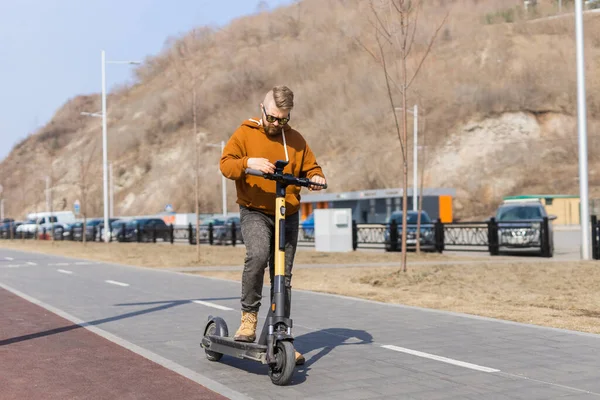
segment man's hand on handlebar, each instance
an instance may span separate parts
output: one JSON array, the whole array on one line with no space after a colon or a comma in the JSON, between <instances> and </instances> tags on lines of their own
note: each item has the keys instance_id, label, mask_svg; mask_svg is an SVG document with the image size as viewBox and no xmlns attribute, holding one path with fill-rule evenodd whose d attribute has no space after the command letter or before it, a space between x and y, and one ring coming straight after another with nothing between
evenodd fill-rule
<instances>
[{"instance_id":1,"label":"man's hand on handlebar","mask_svg":"<svg viewBox=\"0 0 600 400\"><path fill-rule=\"evenodd\" d=\"M274 173L275 171L275 167L268 159L262 158L249 158L247 161L248 168L260 171L263 173Z\"/></svg>"},{"instance_id":2,"label":"man's hand on handlebar","mask_svg":"<svg viewBox=\"0 0 600 400\"><path fill-rule=\"evenodd\" d=\"M317 175L315 176L314 176L309 180L312 182L323 185L326 184L326 180L322 177ZM310 191L318 191L323 189L323 187L322 186L312 185L308 187Z\"/></svg>"}]
</instances>

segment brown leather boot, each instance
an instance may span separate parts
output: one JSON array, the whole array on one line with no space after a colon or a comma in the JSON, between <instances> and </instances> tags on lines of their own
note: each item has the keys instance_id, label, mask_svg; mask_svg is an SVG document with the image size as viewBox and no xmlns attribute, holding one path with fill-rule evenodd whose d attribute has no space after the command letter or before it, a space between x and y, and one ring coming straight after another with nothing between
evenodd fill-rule
<instances>
[{"instance_id":1,"label":"brown leather boot","mask_svg":"<svg viewBox=\"0 0 600 400\"><path fill-rule=\"evenodd\" d=\"M305 362L305 358L302 354L297 351L295 351L295 355L296 365L303 365Z\"/></svg>"},{"instance_id":2,"label":"brown leather boot","mask_svg":"<svg viewBox=\"0 0 600 400\"><path fill-rule=\"evenodd\" d=\"M234 341L249 342L254 342L256 338L257 314L256 312L246 312L242 311L241 324L234 337Z\"/></svg>"}]
</instances>

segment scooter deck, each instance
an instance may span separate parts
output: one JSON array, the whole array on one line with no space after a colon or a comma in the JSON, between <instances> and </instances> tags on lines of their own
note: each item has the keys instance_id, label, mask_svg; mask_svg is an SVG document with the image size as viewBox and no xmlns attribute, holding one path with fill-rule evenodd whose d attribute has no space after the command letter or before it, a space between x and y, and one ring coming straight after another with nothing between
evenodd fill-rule
<instances>
[{"instance_id":1,"label":"scooter deck","mask_svg":"<svg viewBox=\"0 0 600 400\"><path fill-rule=\"evenodd\" d=\"M209 335L202 338L202 347L210 351L243 359L248 359L266 364L267 364L266 359L267 346L256 343L252 343L235 341L232 337L225 337L214 335Z\"/></svg>"}]
</instances>

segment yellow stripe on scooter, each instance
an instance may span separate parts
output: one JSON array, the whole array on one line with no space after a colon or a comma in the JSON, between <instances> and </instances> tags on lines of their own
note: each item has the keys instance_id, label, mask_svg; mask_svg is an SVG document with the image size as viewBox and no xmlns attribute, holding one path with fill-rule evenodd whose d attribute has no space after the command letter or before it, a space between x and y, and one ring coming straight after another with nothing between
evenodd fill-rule
<instances>
[{"instance_id":1,"label":"yellow stripe on scooter","mask_svg":"<svg viewBox=\"0 0 600 400\"><path fill-rule=\"evenodd\" d=\"M280 221L281 219L285 219L285 214L282 215L282 209L285 213L285 198L279 198L279 196L276 200L276 206L275 235L275 262L274 264L275 268L274 272L275 276L281 275L281 276L285 275L285 252L280 250L279 249L279 245L280 231L279 233Z\"/></svg>"}]
</instances>

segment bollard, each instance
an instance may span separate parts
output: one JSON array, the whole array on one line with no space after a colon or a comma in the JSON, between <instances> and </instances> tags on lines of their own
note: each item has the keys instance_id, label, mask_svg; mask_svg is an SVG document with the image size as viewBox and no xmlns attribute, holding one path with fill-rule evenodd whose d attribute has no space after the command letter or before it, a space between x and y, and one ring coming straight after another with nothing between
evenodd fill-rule
<instances>
[{"instance_id":1,"label":"bollard","mask_svg":"<svg viewBox=\"0 0 600 400\"><path fill-rule=\"evenodd\" d=\"M173 224L170 224L170 243L173 244L174 244L174 228Z\"/></svg>"},{"instance_id":2,"label":"bollard","mask_svg":"<svg viewBox=\"0 0 600 400\"><path fill-rule=\"evenodd\" d=\"M398 225L396 221L394 220L393 219L389 226L390 232L389 231L390 245L390 250L393 251L397 251L398 249Z\"/></svg>"},{"instance_id":3,"label":"bollard","mask_svg":"<svg viewBox=\"0 0 600 400\"><path fill-rule=\"evenodd\" d=\"M214 236L213 235L213 226L212 222L210 222L208 227L209 231L209 244L212 245L213 245Z\"/></svg>"},{"instance_id":4,"label":"bollard","mask_svg":"<svg viewBox=\"0 0 600 400\"><path fill-rule=\"evenodd\" d=\"M358 246L358 230L356 220L353 220L352 223L352 238L353 250L356 251Z\"/></svg>"},{"instance_id":5,"label":"bollard","mask_svg":"<svg viewBox=\"0 0 600 400\"><path fill-rule=\"evenodd\" d=\"M435 247L437 252L442 254L445 248L444 235L444 224L442 223L440 218L438 218L434 226Z\"/></svg>"},{"instance_id":6,"label":"bollard","mask_svg":"<svg viewBox=\"0 0 600 400\"><path fill-rule=\"evenodd\" d=\"M592 259L597 260L599 259L600 253L599 249L598 248L599 243L598 238L598 228L597 226L598 224L596 215L591 215L591 235L592 255Z\"/></svg>"},{"instance_id":7,"label":"bollard","mask_svg":"<svg viewBox=\"0 0 600 400\"><path fill-rule=\"evenodd\" d=\"M232 228L232 246L236 246L237 239L236 236L236 226L235 222L232 221L231 230Z\"/></svg>"},{"instance_id":8,"label":"bollard","mask_svg":"<svg viewBox=\"0 0 600 400\"><path fill-rule=\"evenodd\" d=\"M495 256L499 254L499 245L498 226L497 222L493 216L488 222L488 250L491 256Z\"/></svg>"},{"instance_id":9,"label":"bollard","mask_svg":"<svg viewBox=\"0 0 600 400\"><path fill-rule=\"evenodd\" d=\"M550 237L549 228L549 220L547 216L543 218L541 225L541 253L542 257L548 258L552 256L551 251Z\"/></svg>"}]
</instances>

